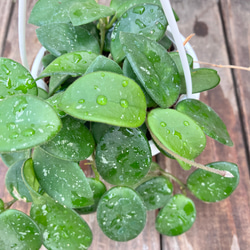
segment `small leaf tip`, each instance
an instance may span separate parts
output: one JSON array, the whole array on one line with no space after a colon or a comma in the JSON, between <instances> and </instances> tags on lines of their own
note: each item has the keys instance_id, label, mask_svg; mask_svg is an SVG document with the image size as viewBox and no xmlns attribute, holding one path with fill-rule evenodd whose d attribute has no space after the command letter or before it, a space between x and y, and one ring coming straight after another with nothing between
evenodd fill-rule
<instances>
[{"instance_id":1,"label":"small leaf tip","mask_svg":"<svg viewBox=\"0 0 250 250\"><path fill-rule=\"evenodd\" d=\"M234 175L228 171L224 171L225 173L224 172L224 177L229 178L234 178Z\"/></svg>"}]
</instances>

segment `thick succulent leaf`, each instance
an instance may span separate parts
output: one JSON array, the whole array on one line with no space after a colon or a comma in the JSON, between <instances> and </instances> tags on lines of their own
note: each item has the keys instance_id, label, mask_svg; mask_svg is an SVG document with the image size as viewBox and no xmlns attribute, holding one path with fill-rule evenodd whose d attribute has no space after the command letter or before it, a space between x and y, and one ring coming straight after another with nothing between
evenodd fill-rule
<instances>
[{"instance_id":1,"label":"thick succulent leaf","mask_svg":"<svg viewBox=\"0 0 250 250\"><path fill-rule=\"evenodd\" d=\"M77 52L73 52L65 54L61 56L56 59L43 71L39 77L40 78L53 75L64 75L62 76L69 75L78 76L83 75L89 66L92 62L97 56L97 55L91 52L84 51L81 51Z\"/></svg>"},{"instance_id":2,"label":"thick succulent leaf","mask_svg":"<svg viewBox=\"0 0 250 250\"><path fill-rule=\"evenodd\" d=\"M50 76L49 87L49 96L53 95L59 88L70 76L68 75L62 74L58 74L60 75L52 75Z\"/></svg>"},{"instance_id":3,"label":"thick succulent leaf","mask_svg":"<svg viewBox=\"0 0 250 250\"><path fill-rule=\"evenodd\" d=\"M112 184L117 185L134 185L147 174L150 168L151 160L151 152L149 144L143 132L139 128L134 129L114 127L114 128L109 129L101 139L100 143L97 144L96 153L96 163L97 169L103 179Z\"/></svg>"},{"instance_id":4,"label":"thick succulent leaf","mask_svg":"<svg viewBox=\"0 0 250 250\"><path fill-rule=\"evenodd\" d=\"M40 231L38 227L34 221L28 216L22 212L14 209L9 209L0 214L0 237L1 249L31 250L39 250L42 244L42 236Z\"/></svg>"},{"instance_id":5,"label":"thick succulent leaf","mask_svg":"<svg viewBox=\"0 0 250 250\"><path fill-rule=\"evenodd\" d=\"M166 34L162 37L162 39L157 42L162 45L166 50L170 50L171 47L173 43L168 37Z\"/></svg>"},{"instance_id":6,"label":"thick succulent leaf","mask_svg":"<svg viewBox=\"0 0 250 250\"><path fill-rule=\"evenodd\" d=\"M94 73L87 74L77 80L71 85L68 88L63 94L59 108L74 117L85 120L105 123L117 126L132 127L138 127L144 122L146 114L146 104L145 97L141 89L133 80L121 75L109 72L92 72Z\"/></svg>"},{"instance_id":7,"label":"thick succulent leaf","mask_svg":"<svg viewBox=\"0 0 250 250\"><path fill-rule=\"evenodd\" d=\"M47 99L49 95L48 92L41 88L38 88L38 97L40 97L42 99L46 100Z\"/></svg>"},{"instance_id":8,"label":"thick succulent leaf","mask_svg":"<svg viewBox=\"0 0 250 250\"><path fill-rule=\"evenodd\" d=\"M125 13L121 17L116 24L112 33L111 40L111 53L115 61L119 62L125 57L125 53L122 49L122 47L119 36L121 31L131 33L141 34L153 40L158 40L162 37L166 30L167 22L165 15L161 7L157 5L147 4L143 4L131 8Z\"/></svg>"},{"instance_id":9,"label":"thick succulent leaf","mask_svg":"<svg viewBox=\"0 0 250 250\"><path fill-rule=\"evenodd\" d=\"M123 74L128 77L134 80L141 88L144 94L146 99L147 107L153 107L157 106L157 105L150 96L145 90L143 85L138 78L134 72L128 60L126 58L123 63Z\"/></svg>"},{"instance_id":10,"label":"thick succulent leaf","mask_svg":"<svg viewBox=\"0 0 250 250\"><path fill-rule=\"evenodd\" d=\"M71 5L69 9L69 16L72 23L75 26L86 24L106 17L111 16L115 14L115 10L114 10L107 6L101 5L100 5L94 1L93 2L89 2L85 1L86 2L77 2Z\"/></svg>"},{"instance_id":11,"label":"thick succulent leaf","mask_svg":"<svg viewBox=\"0 0 250 250\"><path fill-rule=\"evenodd\" d=\"M127 241L132 239L136 237L140 234L144 227L146 222L146 208L142 200L138 194L133 190L127 187L114 187L108 191L104 194L99 202L97 210L97 220L100 227L106 236L113 240L118 241Z\"/></svg>"},{"instance_id":12,"label":"thick succulent leaf","mask_svg":"<svg viewBox=\"0 0 250 250\"><path fill-rule=\"evenodd\" d=\"M76 212L80 214L87 214L95 212L97 208L99 201L103 194L107 191L106 187L103 182L100 181L93 178L87 178L88 181L92 191L93 191L93 194L94 204L92 205L77 209L75 209Z\"/></svg>"},{"instance_id":13,"label":"thick succulent leaf","mask_svg":"<svg viewBox=\"0 0 250 250\"><path fill-rule=\"evenodd\" d=\"M84 125L84 121L79 120L69 116L65 116L67 117L62 118L62 128L58 134L54 138L48 142L40 146L46 151L46 152L64 160L75 161L80 161L85 159L93 153L95 144L93 137L88 128Z\"/></svg>"},{"instance_id":14,"label":"thick succulent leaf","mask_svg":"<svg viewBox=\"0 0 250 250\"><path fill-rule=\"evenodd\" d=\"M148 115L147 123L152 135L164 146L174 152L183 157L191 160L195 158L204 150L206 143L206 139L205 135L200 127L196 123L196 122L186 115L182 113L172 109L159 109L159 108L151 111ZM183 165L179 159L178 161L184 169L190 169L186 164Z\"/></svg>"},{"instance_id":15,"label":"thick succulent leaf","mask_svg":"<svg viewBox=\"0 0 250 250\"><path fill-rule=\"evenodd\" d=\"M229 171L235 177L231 178L227 178L204 170L199 169L193 172L189 177L187 181L188 187L195 196L199 199L206 202L216 202L224 199L231 195L238 185L239 181L239 170L236 164L228 162L216 162L205 165L216 169Z\"/></svg>"},{"instance_id":16,"label":"thick succulent leaf","mask_svg":"<svg viewBox=\"0 0 250 250\"><path fill-rule=\"evenodd\" d=\"M23 200L27 202L32 202L32 198L27 187L26 186L22 178L21 174L21 170L23 165L26 160L27 159L23 159L16 162L9 168L7 173L5 177L5 185L8 191L12 196L14 198L19 200Z\"/></svg>"},{"instance_id":17,"label":"thick succulent leaf","mask_svg":"<svg viewBox=\"0 0 250 250\"><path fill-rule=\"evenodd\" d=\"M42 63L44 68L46 68L52 61L56 59L57 58L53 55L49 53L49 54L44 55L44 57L42 59Z\"/></svg>"},{"instance_id":18,"label":"thick succulent leaf","mask_svg":"<svg viewBox=\"0 0 250 250\"><path fill-rule=\"evenodd\" d=\"M196 211L195 206L192 200L185 196L181 194L180 194L173 196L164 207L160 211L157 216L156 221L156 228L161 234L169 236L176 236L181 234L185 232L190 229L194 222L196 217Z\"/></svg>"},{"instance_id":19,"label":"thick succulent leaf","mask_svg":"<svg viewBox=\"0 0 250 250\"><path fill-rule=\"evenodd\" d=\"M7 152L28 149L45 142L49 140L55 136L59 131L61 127L61 122L54 110L50 105L38 98L34 96L30 95L17 95L6 98L0 102L0 152Z\"/></svg>"},{"instance_id":20,"label":"thick succulent leaf","mask_svg":"<svg viewBox=\"0 0 250 250\"><path fill-rule=\"evenodd\" d=\"M24 67L20 64L10 59L6 58L0 58L0 101L6 97L11 96L17 94L26 94L37 95L38 91L35 81L29 71Z\"/></svg>"},{"instance_id":21,"label":"thick succulent leaf","mask_svg":"<svg viewBox=\"0 0 250 250\"><path fill-rule=\"evenodd\" d=\"M163 177L155 177L143 183L135 189L140 195L142 198L147 208L147 210L154 210L162 207L167 203L171 196L173 190L173 186L171 182L167 179Z\"/></svg>"},{"instance_id":22,"label":"thick succulent leaf","mask_svg":"<svg viewBox=\"0 0 250 250\"><path fill-rule=\"evenodd\" d=\"M30 156L31 151L30 150L26 150L24 151L16 152L4 153L0 154L1 159L6 166L9 167L13 165L15 163L20 160L25 160L29 158Z\"/></svg>"},{"instance_id":23,"label":"thick succulent leaf","mask_svg":"<svg viewBox=\"0 0 250 250\"><path fill-rule=\"evenodd\" d=\"M59 92L55 94L46 100L46 102L47 102L52 106L59 117L62 118L66 116L67 114L63 111L58 108L58 106L60 102L61 98L63 94L63 92Z\"/></svg>"},{"instance_id":24,"label":"thick succulent leaf","mask_svg":"<svg viewBox=\"0 0 250 250\"><path fill-rule=\"evenodd\" d=\"M157 104L163 108L166 108L174 104L179 96L180 84L180 79L178 70L174 62L165 49L156 42L143 36L135 34L125 33L121 33L120 36L121 43L128 59L134 71L138 78L141 82L144 88L151 97Z\"/></svg>"},{"instance_id":25,"label":"thick succulent leaf","mask_svg":"<svg viewBox=\"0 0 250 250\"><path fill-rule=\"evenodd\" d=\"M77 208L94 204L93 203L93 193L88 182L86 177L81 169L77 163L68 161L62 160L51 155L39 148L36 148L33 153L34 169L37 178L43 190L54 199L66 206L72 208Z\"/></svg>"},{"instance_id":26,"label":"thick succulent leaf","mask_svg":"<svg viewBox=\"0 0 250 250\"><path fill-rule=\"evenodd\" d=\"M55 56L60 56L63 54L76 51L90 51L94 53L99 54L100 50L99 44L95 37L87 30L81 26L75 27L70 24L59 23L57 24L51 24L42 26L35 31L40 42L49 52Z\"/></svg>"},{"instance_id":27,"label":"thick succulent leaf","mask_svg":"<svg viewBox=\"0 0 250 250\"><path fill-rule=\"evenodd\" d=\"M207 68L197 68L199 69L194 69L191 71L192 83L193 88L192 91L194 93L198 93L211 89L215 87L219 84L220 80L220 78L216 70ZM181 94L186 94L186 86L184 81L183 84L181 86Z\"/></svg>"},{"instance_id":28,"label":"thick succulent leaf","mask_svg":"<svg viewBox=\"0 0 250 250\"><path fill-rule=\"evenodd\" d=\"M177 110L187 115L197 122L197 123L201 128L204 132L207 135L221 143L229 146L233 146L233 143L228 132L225 124L214 110L205 104L198 100L192 99L187 99L178 103L176 107Z\"/></svg>"},{"instance_id":29,"label":"thick succulent leaf","mask_svg":"<svg viewBox=\"0 0 250 250\"><path fill-rule=\"evenodd\" d=\"M110 125L102 123L92 122L91 125L91 131L95 140L96 143L99 143L101 139L104 135L112 126L113 125Z\"/></svg>"},{"instance_id":30,"label":"thick succulent leaf","mask_svg":"<svg viewBox=\"0 0 250 250\"><path fill-rule=\"evenodd\" d=\"M62 0L58 1L52 0L39 0L35 5L32 10L29 19L29 23L31 23L38 26L44 25L52 23L68 23L70 22L69 11L70 7L75 3L79 2L79 0ZM95 0L81 0L80 2L95 2Z\"/></svg>"},{"instance_id":31,"label":"thick succulent leaf","mask_svg":"<svg viewBox=\"0 0 250 250\"><path fill-rule=\"evenodd\" d=\"M90 73L98 71L104 71L113 72L119 74L123 74L123 72L118 64L112 60L104 56L100 55L90 64L90 65L86 71L85 74Z\"/></svg>"}]
</instances>

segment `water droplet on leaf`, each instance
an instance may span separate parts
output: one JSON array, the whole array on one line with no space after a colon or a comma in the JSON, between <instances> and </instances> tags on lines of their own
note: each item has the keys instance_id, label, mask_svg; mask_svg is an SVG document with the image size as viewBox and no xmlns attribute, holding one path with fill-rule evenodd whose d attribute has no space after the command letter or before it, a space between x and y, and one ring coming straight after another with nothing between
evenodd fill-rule
<instances>
[{"instance_id":1,"label":"water droplet on leaf","mask_svg":"<svg viewBox=\"0 0 250 250\"><path fill-rule=\"evenodd\" d=\"M103 95L99 95L97 98L96 102L100 105L106 105L107 103L107 97Z\"/></svg>"}]
</instances>

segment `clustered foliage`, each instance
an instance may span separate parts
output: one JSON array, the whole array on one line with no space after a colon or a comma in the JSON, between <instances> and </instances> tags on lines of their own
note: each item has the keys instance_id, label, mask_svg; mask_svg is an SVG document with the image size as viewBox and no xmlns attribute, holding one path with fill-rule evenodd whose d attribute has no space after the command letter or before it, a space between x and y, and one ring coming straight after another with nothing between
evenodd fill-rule
<instances>
[{"instance_id":1,"label":"clustered foliage","mask_svg":"<svg viewBox=\"0 0 250 250\"><path fill-rule=\"evenodd\" d=\"M47 51L43 59L44 69L38 79L46 78L48 82L48 92L36 86L36 81L27 69L11 59L0 58L0 146L1 158L9 169L5 178L6 187L15 200L24 200L32 203L30 217L19 211L9 208L13 202L5 203L0 199L0 240L2 249L39 249L42 243L49 249L88 249L92 240L92 233L88 225L79 214L96 213L100 228L111 239L117 241L128 241L138 236L145 226L147 211L161 208L156 219L156 229L162 234L170 236L178 235L188 230L195 221L196 211L193 201L186 196L186 188L202 201L215 202L227 198L237 187L239 179L238 167L234 164L227 162L215 162L207 165L210 169L225 170L231 173L235 178L228 178L200 169L193 172L189 177L186 184L163 170L153 161L149 141L153 139L161 152L167 156L176 159L184 170L190 169L190 160L194 160L204 150L206 143L206 135L228 146L233 146L224 123L210 107L198 100L190 99L179 100L180 96L186 93L185 80L178 52L171 50L172 43L166 33L168 23L158 0L112 0L110 7L99 5L94 1L64 0L39 0L33 8L29 22L38 26L37 33L38 39ZM212 88L218 85L220 79L215 70L203 68L193 69L193 58L188 55L193 84L193 92L198 93ZM78 164L88 158L95 175L94 179L86 176ZM174 195L172 181L178 181L184 193ZM114 185L108 191L104 182Z\"/></svg>"}]
</instances>

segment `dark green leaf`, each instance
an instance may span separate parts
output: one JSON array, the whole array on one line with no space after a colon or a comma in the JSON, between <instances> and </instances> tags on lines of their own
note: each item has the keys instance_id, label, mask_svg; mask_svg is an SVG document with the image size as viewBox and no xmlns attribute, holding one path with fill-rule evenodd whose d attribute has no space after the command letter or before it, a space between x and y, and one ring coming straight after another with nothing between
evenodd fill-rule
<instances>
[{"instance_id":1,"label":"dark green leaf","mask_svg":"<svg viewBox=\"0 0 250 250\"><path fill-rule=\"evenodd\" d=\"M0 214L0 235L1 249L5 250L9 249L20 250L39 250L42 244L42 239L40 231L38 227L32 219L21 211L10 209Z\"/></svg>"},{"instance_id":2,"label":"dark green leaf","mask_svg":"<svg viewBox=\"0 0 250 250\"><path fill-rule=\"evenodd\" d=\"M113 57L115 61L119 62L125 57L125 53L122 49L122 45L121 45L119 36L121 31L131 33L141 34L153 40L158 40L162 37L166 30L167 22L165 15L161 7L157 5L147 4L142 4L131 8L125 13L121 17L114 28L111 38L111 52ZM125 45L130 46L126 42Z\"/></svg>"},{"instance_id":3,"label":"dark green leaf","mask_svg":"<svg viewBox=\"0 0 250 250\"><path fill-rule=\"evenodd\" d=\"M77 80L66 90L61 99L60 109L61 109L72 116L77 118L89 121L95 121L109 124L117 126L132 127L138 127L144 122L146 114L146 104L145 97L141 89L133 80L121 75L109 72L92 72L94 73L87 74Z\"/></svg>"},{"instance_id":4,"label":"dark green leaf","mask_svg":"<svg viewBox=\"0 0 250 250\"><path fill-rule=\"evenodd\" d=\"M53 55L51 54L46 54L42 59L42 63L45 68L54 60L57 58Z\"/></svg>"},{"instance_id":5,"label":"dark green leaf","mask_svg":"<svg viewBox=\"0 0 250 250\"><path fill-rule=\"evenodd\" d=\"M59 23L57 24L50 24L42 26L36 30L37 36L40 42L49 52L55 56L60 56L63 54L71 52L81 51L85 50L86 51L90 51L94 53L99 54L100 50L99 44L95 37L91 34L86 29L81 26L75 27L70 24Z\"/></svg>"},{"instance_id":6,"label":"dark green leaf","mask_svg":"<svg viewBox=\"0 0 250 250\"><path fill-rule=\"evenodd\" d=\"M0 213L2 213L5 209L5 205L2 199L0 199Z\"/></svg>"},{"instance_id":7,"label":"dark green leaf","mask_svg":"<svg viewBox=\"0 0 250 250\"><path fill-rule=\"evenodd\" d=\"M234 178L228 178L203 170L199 169L193 172L189 177L187 181L188 187L195 196L201 200L207 202L216 202L224 199L231 195L238 185L239 181L239 171L237 165L233 163L227 162L216 162L206 165L206 166L220 170L224 170L228 171L233 174Z\"/></svg>"},{"instance_id":8,"label":"dark green leaf","mask_svg":"<svg viewBox=\"0 0 250 250\"><path fill-rule=\"evenodd\" d=\"M6 58L0 58L0 101L6 97L11 96L17 94L26 94L37 95L38 91L37 88L35 81L28 70L20 64L10 59Z\"/></svg>"},{"instance_id":9,"label":"dark green leaf","mask_svg":"<svg viewBox=\"0 0 250 250\"><path fill-rule=\"evenodd\" d=\"M46 102L47 102L52 106L59 117L62 118L66 116L67 114L63 111L58 108L58 106L60 102L61 98L63 94L63 92L60 92L53 95L53 96L47 99L46 98Z\"/></svg>"},{"instance_id":10,"label":"dark green leaf","mask_svg":"<svg viewBox=\"0 0 250 250\"><path fill-rule=\"evenodd\" d=\"M8 167L12 166L15 163L20 160L25 160L29 158L30 156L30 150L24 150L26 151L14 152L0 154L0 156L4 164Z\"/></svg>"},{"instance_id":11,"label":"dark green leaf","mask_svg":"<svg viewBox=\"0 0 250 250\"><path fill-rule=\"evenodd\" d=\"M170 49L173 43L172 42L167 36L166 33L161 40L157 42L160 44L167 50L171 50Z\"/></svg>"},{"instance_id":12,"label":"dark green leaf","mask_svg":"<svg viewBox=\"0 0 250 250\"><path fill-rule=\"evenodd\" d=\"M49 153L64 160L75 161L80 161L85 159L93 153L95 144L92 134L90 132L84 124L84 121L79 120L71 117L67 116L62 119L62 128L60 132L51 140L45 144L41 145L44 150Z\"/></svg>"},{"instance_id":13,"label":"dark green leaf","mask_svg":"<svg viewBox=\"0 0 250 250\"><path fill-rule=\"evenodd\" d=\"M174 104L179 96L179 92L180 88L179 83L180 80L178 71L176 66L174 62L165 49L156 42L143 36L135 34L125 33L120 33L120 39L127 57L132 67L134 72L142 84L144 88L156 103L163 108L166 108Z\"/></svg>"},{"instance_id":14,"label":"dark green leaf","mask_svg":"<svg viewBox=\"0 0 250 250\"><path fill-rule=\"evenodd\" d=\"M223 144L230 146L233 146L233 142L232 142L225 125L224 123L215 111L205 104L198 100L192 99L187 99L178 103L176 107L177 110L187 115L197 122L197 124L201 127L205 134L218 141Z\"/></svg>"},{"instance_id":15,"label":"dark green leaf","mask_svg":"<svg viewBox=\"0 0 250 250\"><path fill-rule=\"evenodd\" d=\"M143 200L147 208L147 210L154 210L163 207L167 202L170 198L173 190L173 186L171 182L167 179L163 177L155 177L143 183L135 189L139 193Z\"/></svg>"},{"instance_id":16,"label":"dark green leaf","mask_svg":"<svg viewBox=\"0 0 250 250\"><path fill-rule=\"evenodd\" d=\"M70 76L68 75L62 74L64 75L58 74L60 75L52 75L50 76L49 87L49 96L53 95L60 87Z\"/></svg>"},{"instance_id":17,"label":"dark green leaf","mask_svg":"<svg viewBox=\"0 0 250 250\"><path fill-rule=\"evenodd\" d=\"M92 122L91 125L91 131L95 140L96 143L99 143L102 137L112 126L107 124L102 123Z\"/></svg>"},{"instance_id":18,"label":"dark green leaf","mask_svg":"<svg viewBox=\"0 0 250 250\"><path fill-rule=\"evenodd\" d=\"M181 194L180 194L173 196L164 207L165 208L162 208L157 216L156 221L156 229L162 234L169 236L176 236L181 234L185 232L190 229L194 222L196 217L196 211L195 206L192 200L185 196Z\"/></svg>"},{"instance_id":19,"label":"dark green leaf","mask_svg":"<svg viewBox=\"0 0 250 250\"><path fill-rule=\"evenodd\" d=\"M31 148L47 141L53 137L57 134L61 127L61 122L57 115L51 106L37 97L30 95L15 95L7 98L0 102L0 152L4 152L20 150Z\"/></svg>"},{"instance_id":20,"label":"dark green leaf","mask_svg":"<svg viewBox=\"0 0 250 250\"><path fill-rule=\"evenodd\" d=\"M147 174L150 168L151 158L151 152L148 141L145 136L140 129L134 129L114 127L110 129L102 138L96 149L96 163L97 169L101 176L108 182L115 185L134 185Z\"/></svg>"},{"instance_id":21,"label":"dark green leaf","mask_svg":"<svg viewBox=\"0 0 250 250\"><path fill-rule=\"evenodd\" d=\"M132 239L136 237L140 234L144 227L146 222L146 208L142 200L138 194L130 188L126 187L114 187L105 193L102 197L99 203L97 210L97 217L98 223L104 234L113 240L120 241L127 241Z\"/></svg>"}]
</instances>

